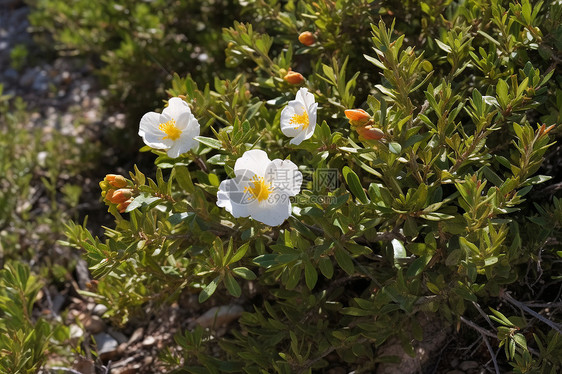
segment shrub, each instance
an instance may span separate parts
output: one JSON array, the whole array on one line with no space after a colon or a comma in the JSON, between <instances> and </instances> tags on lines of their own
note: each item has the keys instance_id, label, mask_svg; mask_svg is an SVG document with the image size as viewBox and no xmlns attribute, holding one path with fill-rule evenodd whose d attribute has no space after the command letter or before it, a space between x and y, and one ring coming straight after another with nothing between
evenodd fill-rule
<instances>
[{"instance_id":1,"label":"shrub","mask_svg":"<svg viewBox=\"0 0 562 374\"><path fill-rule=\"evenodd\" d=\"M85 56L95 61L100 76L109 88L113 99L111 103L120 110L125 110L134 117L140 114L148 107L157 106L174 71L193 72L201 82L212 79L214 66L223 64L220 27L231 24L235 15L241 12L235 2L222 0L200 1L122 1L106 0L93 2L86 0L73 1L49 0L31 0L32 13L30 19L38 39L48 46L54 38L55 48L64 54Z\"/></svg>"},{"instance_id":2,"label":"shrub","mask_svg":"<svg viewBox=\"0 0 562 374\"><path fill-rule=\"evenodd\" d=\"M246 11L255 17L254 23L235 23L224 31L227 66L240 66L240 75L223 81L217 74L211 84L200 85L190 76L175 76L168 95L185 99L200 125L199 147L172 159L166 151L179 139L170 129L188 112L171 110L151 116L162 143L141 149L155 154L156 176L148 179L137 167L121 187L113 184L112 176L101 183L104 199L116 221L101 240L73 222L68 227L69 242L83 250L98 281L96 293L115 323L124 324L192 293L207 305L241 304L245 310L237 325L221 338L216 327L187 330L174 338L179 348L170 348L163 358L176 372L309 372L338 367L368 372L387 359L381 347L395 338L410 355L424 334L419 318L424 312L448 326L466 325L483 336L497 371L506 361L518 372L556 372L561 366L560 326L525 305L536 292L546 302L553 301L560 281L556 271L561 254L552 238L560 238L562 208L557 197L533 206L527 200L550 177L538 174L559 118L560 81L555 69L562 7L558 1L509 3L497 1L375 3L361 0L307 2L248 1ZM290 170L289 187L276 186L264 171ZM287 197L299 190L269 213L261 209L262 200L271 196ZM252 208L235 204L237 186L258 201ZM488 337L505 349L505 358L498 363ZM304 31L312 32L317 42L303 46L297 38ZM491 324L492 334L474 322L483 316ZM305 96L304 86L312 94L318 109ZM291 206L290 218L275 226ZM523 312L514 314L506 303Z\"/></svg>"}]
</instances>

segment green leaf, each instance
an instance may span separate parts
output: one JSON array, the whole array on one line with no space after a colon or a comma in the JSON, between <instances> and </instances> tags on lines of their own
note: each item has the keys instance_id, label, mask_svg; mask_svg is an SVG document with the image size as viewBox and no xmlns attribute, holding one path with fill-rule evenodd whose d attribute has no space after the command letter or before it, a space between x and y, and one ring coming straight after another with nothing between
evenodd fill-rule
<instances>
[{"instance_id":1,"label":"green leaf","mask_svg":"<svg viewBox=\"0 0 562 374\"><path fill-rule=\"evenodd\" d=\"M425 267L430 261L432 257L432 256L428 255L427 256L423 256L417 259L409 266L407 271L406 273L406 277L410 277L408 278L414 277L422 273L422 272L425 268Z\"/></svg>"},{"instance_id":2,"label":"green leaf","mask_svg":"<svg viewBox=\"0 0 562 374\"><path fill-rule=\"evenodd\" d=\"M396 142L390 142L388 146L390 152L396 154L396 155L400 155L402 148L400 144Z\"/></svg>"},{"instance_id":3,"label":"green leaf","mask_svg":"<svg viewBox=\"0 0 562 374\"><path fill-rule=\"evenodd\" d=\"M304 271L305 269L305 280L308 288L311 290L313 289L317 282L318 276L317 272L313 265L308 261L307 260L304 264L305 266Z\"/></svg>"},{"instance_id":4,"label":"green leaf","mask_svg":"<svg viewBox=\"0 0 562 374\"><path fill-rule=\"evenodd\" d=\"M447 53L451 53L452 51L451 47L441 41L437 39L435 39L436 43L437 43L438 47Z\"/></svg>"},{"instance_id":5,"label":"green leaf","mask_svg":"<svg viewBox=\"0 0 562 374\"><path fill-rule=\"evenodd\" d=\"M352 259L349 254L345 251L339 248L335 248L334 250L334 254L336 261L340 267L341 268L349 275L353 275L354 271L355 271L354 266Z\"/></svg>"},{"instance_id":6,"label":"green leaf","mask_svg":"<svg viewBox=\"0 0 562 374\"><path fill-rule=\"evenodd\" d=\"M244 279L248 280L252 280L256 279L256 276L254 272L253 272L249 269L245 267L238 267L233 269L232 268L232 272L237 275Z\"/></svg>"},{"instance_id":7,"label":"green leaf","mask_svg":"<svg viewBox=\"0 0 562 374\"><path fill-rule=\"evenodd\" d=\"M175 171L175 178L177 181L180 187L185 191L189 193L193 193L194 187L191 177L190 173L187 167L183 166L176 166L174 167Z\"/></svg>"},{"instance_id":8,"label":"green leaf","mask_svg":"<svg viewBox=\"0 0 562 374\"><path fill-rule=\"evenodd\" d=\"M222 150L223 149L222 142L216 139L202 136L196 136L194 139L205 145L218 150Z\"/></svg>"},{"instance_id":9,"label":"green leaf","mask_svg":"<svg viewBox=\"0 0 562 374\"><path fill-rule=\"evenodd\" d=\"M237 297L237 298L241 296L241 288L237 281L235 279L230 272L227 272L223 281L228 291L232 296Z\"/></svg>"},{"instance_id":10,"label":"green leaf","mask_svg":"<svg viewBox=\"0 0 562 374\"><path fill-rule=\"evenodd\" d=\"M207 300L216 290L218 284L222 277L218 276L212 280L208 285L203 288L199 295L198 301L201 303Z\"/></svg>"},{"instance_id":11,"label":"green leaf","mask_svg":"<svg viewBox=\"0 0 562 374\"><path fill-rule=\"evenodd\" d=\"M357 175L352 169L347 166L345 166L342 171L345 179L353 195L361 201L362 203L367 204L369 201Z\"/></svg>"},{"instance_id":12,"label":"green leaf","mask_svg":"<svg viewBox=\"0 0 562 374\"><path fill-rule=\"evenodd\" d=\"M328 257L322 257L319 259L318 266L319 268L324 277L328 278L326 279L331 279L333 275L334 271L333 265L331 259ZM561 258L562 256L562 251L560 256Z\"/></svg>"},{"instance_id":13,"label":"green leaf","mask_svg":"<svg viewBox=\"0 0 562 374\"><path fill-rule=\"evenodd\" d=\"M135 198L127 207L125 211L126 212L130 212L142 206L146 206L151 204L157 201L162 200L158 197L157 197L144 193Z\"/></svg>"},{"instance_id":14,"label":"green leaf","mask_svg":"<svg viewBox=\"0 0 562 374\"><path fill-rule=\"evenodd\" d=\"M394 265L398 268L400 268L400 264L399 259L402 259L407 257L406 249L405 248L403 244L403 243L396 239L392 239L391 243L393 248L394 258Z\"/></svg>"},{"instance_id":15,"label":"green leaf","mask_svg":"<svg viewBox=\"0 0 562 374\"><path fill-rule=\"evenodd\" d=\"M228 264L231 264L236 262L243 258L249 247L249 245L247 242L240 247L232 257L232 258L228 260Z\"/></svg>"}]
</instances>

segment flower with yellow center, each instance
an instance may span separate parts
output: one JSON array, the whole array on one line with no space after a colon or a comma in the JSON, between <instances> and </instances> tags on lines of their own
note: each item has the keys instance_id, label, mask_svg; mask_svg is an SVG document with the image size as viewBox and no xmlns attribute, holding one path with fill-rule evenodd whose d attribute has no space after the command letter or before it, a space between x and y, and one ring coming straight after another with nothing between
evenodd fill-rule
<instances>
[{"instance_id":1,"label":"flower with yellow center","mask_svg":"<svg viewBox=\"0 0 562 374\"><path fill-rule=\"evenodd\" d=\"M296 95L295 100L290 101L286 107L282 110L280 124L282 133L291 138L290 144L299 145L302 141L310 138L313 134L316 126L317 110L318 105L315 101L314 95L308 92L308 88L300 88Z\"/></svg>"},{"instance_id":2,"label":"flower with yellow center","mask_svg":"<svg viewBox=\"0 0 562 374\"><path fill-rule=\"evenodd\" d=\"M263 150L251 150L246 152L236 162L234 168L235 178L222 181L217 194L217 206L224 208L236 218L241 217L250 217L270 226L279 226L291 215L291 206L290 197L299 194L302 182L302 174L292 161L276 159L271 161Z\"/></svg>"},{"instance_id":3,"label":"flower with yellow center","mask_svg":"<svg viewBox=\"0 0 562 374\"><path fill-rule=\"evenodd\" d=\"M194 138L200 134L200 125L191 112L187 102L178 97L169 99L167 107L163 110L161 114L154 112L147 113L141 118L139 131L138 134L142 137L145 144L153 148L166 150L169 157L176 158L181 154L197 147L198 143Z\"/></svg>"}]
</instances>

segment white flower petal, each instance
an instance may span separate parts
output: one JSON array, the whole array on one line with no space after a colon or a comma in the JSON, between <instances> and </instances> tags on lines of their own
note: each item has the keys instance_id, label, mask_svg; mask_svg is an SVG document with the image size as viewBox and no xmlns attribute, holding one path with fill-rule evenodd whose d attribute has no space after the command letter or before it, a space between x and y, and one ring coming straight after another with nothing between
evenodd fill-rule
<instances>
[{"instance_id":1,"label":"white flower petal","mask_svg":"<svg viewBox=\"0 0 562 374\"><path fill-rule=\"evenodd\" d=\"M280 124L281 130L286 136L290 137L294 137L301 133L301 132L305 130L302 126L296 125L293 123L291 121L295 115L300 115L304 113L306 109L304 105L300 101L294 100L289 102L287 106L283 109L281 113Z\"/></svg>"},{"instance_id":2,"label":"white flower petal","mask_svg":"<svg viewBox=\"0 0 562 374\"><path fill-rule=\"evenodd\" d=\"M268 166L265 173L265 181L271 184L274 189L274 193L285 193L291 196L297 195L300 191L302 183L303 177L297 166L291 160L285 160L275 159Z\"/></svg>"},{"instance_id":3,"label":"white flower petal","mask_svg":"<svg viewBox=\"0 0 562 374\"><path fill-rule=\"evenodd\" d=\"M307 135L306 131L302 131L288 143L291 143L289 144L299 145L302 141L307 139L311 137L313 135L311 135L307 137Z\"/></svg>"},{"instance_id":4,"label":"white flower petal","mask_svg":"<svg viewBox=\"0 0 562 374\"><path fill-rule=\"evenodd\" d=\"M307 108L311 106L315 101L314 95L313 94L308 92L308 89L303 87L304 88L300 88L296 95L295 99L304 104Z\"/></svg>"},{"instance_id":5,"label":"white flower petal","mask_svg":"<svg viewBox=\"0 0 562 374\"><path fill-rule=\"evenodd\" d=\"M196 118L191 114L190 115L189 120L183 131L182 135L188 136L191 138L193 138L200 135L200 125Z\"/></svg>"},{"instance_id":6,"label":"white flower petal","mask_svg":"<svg viewBox=\"0 0 562 374\"><path fill-rule=\"evenodd\" d=\"M271 161L268 157L266 152L262 150L249 150L244 153L236 162L234 167L234 171L237 177L246 175L247 178L251 178L255 174L261 177L265 176L265 171L267 167Z\"/></svg>"},{"instance_id":7,"label":"white flower petal","mask_svg":"<svg viewBox=\"0 0 562 374\"><path fill-rule=\"evenodd\" d=\"M168 116L177 121L182 114L187 113L191 113L190 109L187 102L178 97L173 97L168 100L168 106L161 112Z\"/></svg>"},{"instance_id":8,"label":"white flower petal","mask_svg":"<svg viewBox=\"0 0 562 374\"><path fill-rule=\"evenodd\" d=\"M317 103L315 103L314 96L305 88L301 88L296 95L295 100L290 101L286 107L281 112L280 124L281 130L286 136L294 138L290 141L290 144L299 145L302 141L311 138L314 132L317 118ZM296 115L301 115L305 112L309 123L305 125L292 123ZM303 119L297 119L297 121L303 121Z\"/></svg>"},{"instance_id":9,"label":"white flower petal","mask_svg":"<svg viewBox=\"0 0 562 374\"><path fill-rule=\"evenodd\" d=\"M149 146L153 148L162 149L166 149L170 147L170 143L162 139L166 134L158 129L159 123L160 125L161 115L155 112L148 112L141 118L138 135L142 137L144 142Z\"/></svg>"},{"instance_id":10,"label":"white flower petal","mask_svg":"<svg viewBox=\"0 0 562 374\"><path fill-rule=\"evenodd\" d=\"M254 199L248 199L245 189L248 185L248 180L245 178L237 178L233 179L228 179L221 182L217 195L217 206L224 208L236 218L241 217L248 217L250 214L250 208L255 204L257 204Z\"/></svg>"},{"instance_id":11,"label":"white flower petal","mask_svg":"<svg viewBox=\"0 0 562 374\"><path fill-rule=\"evenodd\" d=\"M186 147L186 144L178 140L173 142L172 146L168 149L167 153L168 157L172 158L176 158L180 155L188 151L190 148Z\"/></svg>"},{"instance_id":12,"label":"white flower petal","mask_svg":"<svg viewBox=\"0 0 562 374\"><path fill-rule=\"evenodd\" d=\"M268 199L260 203L253 204L249 206L250 215L254 219L270 226L279 226L290 216L291 210L291 203L287 194L277 193L272 193Z\"/></svg>"}]
</instances>

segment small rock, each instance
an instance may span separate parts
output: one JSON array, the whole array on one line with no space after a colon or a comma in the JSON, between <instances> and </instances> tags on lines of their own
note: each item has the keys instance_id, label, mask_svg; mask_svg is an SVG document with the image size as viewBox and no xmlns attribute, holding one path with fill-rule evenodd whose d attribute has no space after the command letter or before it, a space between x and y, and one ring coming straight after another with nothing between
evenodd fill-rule
<instances>
[{"instance_id":1,"label":"small rock","mask_svg":"<svg viewBox=\"0 0 562 374\"><path fill-rule=\"evenodd\" d=\"M118 341L110 335L106 333L101 333L93 335L96 342L97 347L97 351L102 361L106 361L112 359L114 359L117 355Z\"/></svg>"},{"instance_id":2,"label":"small rock","mask_svg":"<svg viewBox=\"0 0 562 374\"><path fill-rule=\"evenodd\" d=\"M19 84L21 86L25 88L26 88L30 87L33 83L37 74L38 74L39 70L38 68L35 68L31 69L27 69L24 74L20 77Z\"/></svg>"},{"instance_id":3,"label":"small rock","mask_svg":"<svg viewBox=\"0 0 562 374\"><path fill-rule=\"evenodd\" d=\"M214 307L210 309L202 315L195 320L195 324L198 324L205 328L211 327L215 327L227 325L234 320L239 318L243 312L243 308L238 305L230 305L224 306Z\"/></svg>"},{"instance_id":4,"label":"small rock","mask_svg":"<svg viewBox=\"0 0 562 374\"><path fill-rule=\"evenodd\" d=\"M101 317L108 309L108 307L102 304L96 304L92 311L94 315L96 315Z\"/></svg>"},{"instance_id":5,"label":"small rock","mask_svg":"<svg viewBox=\"0 0 562 374\"><path fill-rule=\"evenodd\" d=\"M129 339L128 344L130 345L140 340L142 337L144 333L144 329L142 327L138 327L133 333Z\"/></svg>"},{"instance_id":6,"label":"small rock","mask_svg":"<svg viewBox=\"0 0 562 374\"><path fill-rule=\"evenodd\" d=\"M154 345L156 343L156 339L152 336L148 336L143 340L142 344L143 346L148 347Z\"/></svg>"},{"instance_id":7,"label":"small rock","mask_svg":"<svg viewBox=\"0 0 562 374\"><path fill-rule=\"evenodd\" d=\"M83 357L78 357L73 365L73 369L77 371L82 374L95 374L95 366L93 360L87 359Z\"/></svg>"},{"instance_id":8,"label":"small rock","mask_svg":"<svg viewBox=\"0 0 562 374\"><path fill-rule=\"evenodd\" d=\"M4 71L4 76L7 82L16 82L19 76L18 72L14 69L13 68L9 68Z\"/></svg>"},{"instance_id":9,"label":"small rock","mask_svg":"<svg viewBox=\"0 0 562 374\"><path fill-rule=\"evenodd\" d=\"M71 339L78 339L84 336L84 331L76 324L71 324L69 328L69 334Z\"/></svg>"},{"instance_id":10,"label":"small rock","mask_svg":"<svg viewBox=\"0 0 562 374\"><path fill-rule=\"evenodd\" d=\"M83 315L83 314L79 316L79 317L84 326L85 329L89 332L93 334L96 334L103 331L105 328L105 324L102 319L98 316L94 315Z\"/></svg>"},{"instance_id":11,"label":"small rock","mask_svg":"<svg viewBox=\"0 0 562 374\"><path fill-rule=\"evenodd\" d=\"M32 89L38 92L39 93L44 93L48 91L49 86L49 82L47 74L47 72L43 70L40 70L35 76L32 85Z\"/></svg>"},{"instance_id":12,"label":"small rock","mask_svg":"<svg viewBox=\"0 0 562 374\"><path fill-rule=\"evenodd\" d=\"M479 366L479 364L475 361L464 361L459 365L459 369L465 371L472 369L478 368Z\"/></svg>"}]
</instances>

